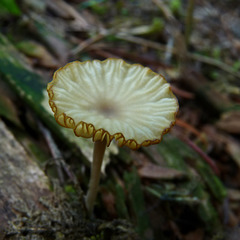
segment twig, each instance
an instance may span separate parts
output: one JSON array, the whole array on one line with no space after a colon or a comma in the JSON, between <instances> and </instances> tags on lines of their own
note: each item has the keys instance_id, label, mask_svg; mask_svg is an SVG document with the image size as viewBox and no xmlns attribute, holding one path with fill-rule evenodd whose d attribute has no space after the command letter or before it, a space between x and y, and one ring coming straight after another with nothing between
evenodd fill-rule
<instances>
[{"instance_id":1,"label":"twig","mask_svg":"<svg viewBox=\"0 0 240 240\"><path fill-rule=\"evenodd\" d=\"M105 35L101 33L97 34L97 35L82 42L75 48L70 52L74 55L78 54L88 47L99 41L105 37Z\"/></svg>"},{"instance_id":2,"label":"twig","mask_svg":"<svg viewBox=\"0 0 240 240\"><path fill-rule=\"evenodd\" d=\"M165 45L149 40L142 38L133 36L127 33L120 33L122 32L116 34L116 36L117 38L123 40L137 44L143 45L143 46L156 49L159 50L166 51L170 51L172 53L177 53L176 49L172 48L173 49L167 49Z\"/></svg>"},{"instance_id":3,"label":"twig","mask_svg":"<svg viewBox=\"0 0 240 240\"><path fill-rule=\"evenodd\" d=\"M179 96L186 99L193 99L195 98L195 94L182 89L178 89L180 88L173 86L175 85L171 85L171 88L174 93Z\"/></svg>"},{"instance_id":4,"label":"twig","mask_svg":"<svg viewBox=\"0 0 240 240\"><path fill-rule=\"evenodd\" d=\"M94 54L95 53L100 56L106 58L118 58L120 57L111 53L98 48L90 47L90 50L94 50Z\"/></svg>"},{"instance_id":5,"label":"twig","mask_svg":"<svg viewBox=\"0 0 240 240\"><path fill-rule=\"evenodd\" d=\"M204 153L202 149L197 146L197 145L187 138L183 138L183 141L188 144L191 148L201 156L204 161L205 159L205 161L212 169L215 173L217 175L221 174L220 173L220 172L217 166L213 160L214 159L211 159L205 152Z\"/></svg>"},{"instance_id":6,"label":"twig","mask_svg":"<svg viewBox=\"0 0 240 240\"><path fill-rule=\"evenodd\" d=\"M198 61L214 66L219 68L229 73L238 78L240 78L240 74L239 72L235 72L233 68L230 66L220 61L209 57L194 53L188 53L187 56L192 59Z\"/></svg>"},{"instance_id":7,"label":"twig","mask_svg":"<svg viewBox=\"0 0 240 240\"><path fill-rule=\"evenodd\" d=\"M180 119L176 119L176 125L177 125L183 128L188 130L195 135L205 144L206 144L206 140L202 135L200 131L199 131L191 125L188 123Z\"/></svg>"},{"instance_id":8,"label":"twig","mask_svg":"<svg viewBox=\"0 0 240 240\"><path fill-rule=\"evenodd\" d=\"M48 144L50 150L53 157L54 162L57 168L57 171L60 183L62 186L64 183L64 176L62 172L60 165L59 167L59 162L56 160L62 158L61 152L60 151L54 141L49 131L39 122L39 127L41 131L42 132L45 139Z\"/></svg>"},{"instance_id":9,"label":"twig","mask_svg":"<svg viewBox=\"0 0 240 240\"><path fill-rule=\"evenodd\" d=\"M65 1L61 0L52 0L50 1L46 1L47 6L56 13L60 16L69 19L74 19L78 25L80 29L85 30L89 30L91 26L90 25L82 15L73 7Z\"/></svg>"},{"instance_id":10,"label":"twig","mask_svg":"<svg viewBox=\"0 0 240 240\"><path fill-rule=\"evenodd\" d=\"M178 52L176 48L168 49L165 45L149 40L144 39L139 37L132 36L128 34L124 33L120 33L116 34L116 37L120 39L138 44L151 48L163 51L169 51L173 54L178 54ZM218 60L205 56L199 55L200 54L190 53L188 51L187 56L188 58L205 63L219 68L225 71L238 78L240 78L240 74L239 72L235 72L232 67Z\"/></svg>"},{"instance_id":11,"label":"twig","mask_svg":"<svg viewBox=\"0 0 240 240\"><path fill-rule=\"evenodd\" d=\"M47 128L46 129L40 121L38 124L40 129L42 132L45 139L48 144L50 150L53 157L54 162L57 167L57 171L60 183L62 186L64 183L64 176L60 166L62 166L64 170L73 183L76 185L77 183L76 177L74 175L70 170L66 164L63 159L63 157L54 140L50 132Z\"/></svg>"},{"instance_id":12,"label":"twig","mask_svg":"<svg viewBox=\"0 0 240 240\"><path fill-rule=\"evenodd\" d=\"M156 6L161 10L164 15L166 19L170 20L174 18L174 17L169 9L162 0L152 0L153 4L154 2Z\"/></svg>"}]
</instances>

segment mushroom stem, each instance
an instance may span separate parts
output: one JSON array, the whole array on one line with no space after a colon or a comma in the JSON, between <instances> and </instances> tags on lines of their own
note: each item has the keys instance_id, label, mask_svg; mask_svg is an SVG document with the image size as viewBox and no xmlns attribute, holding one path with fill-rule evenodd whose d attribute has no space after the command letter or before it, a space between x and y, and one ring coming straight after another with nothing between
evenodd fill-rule
<instances>
[{"instance_id":1,"label":"mushroom stem","mask_svg":"<svg viewBox=\"0 0 240 240\"><path fill-rule=\"evenodd\" d=\"M91 166L91 174L90 178L89 187L86 198L86 205L89 215L91 216L92 214L94 203L97 195L101 172L101 167L107 143L105 137L103 141L96 141L94 144L93 160Z\"/></svg>"}]
</instances>

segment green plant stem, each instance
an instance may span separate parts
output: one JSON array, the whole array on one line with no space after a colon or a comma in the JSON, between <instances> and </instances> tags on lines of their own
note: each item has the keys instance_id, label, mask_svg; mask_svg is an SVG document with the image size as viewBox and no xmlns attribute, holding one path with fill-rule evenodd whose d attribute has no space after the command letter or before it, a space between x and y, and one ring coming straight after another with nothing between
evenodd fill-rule
<instances>
[{"instance_id":1,"label":"green plant stem","mask_svg":"<svg viewBox=\"0 0 240 240\"><path fill-rule=\"evenodd\" d=\"M91 169L91 175L89 185L89 187L86 198L86 205L89 215L92 216L93 208L95 200L97 195L98 189L101 173L101 167L107 143L105 139L102 141L98 141L94 143L93 162L92 160Z\"/></svg>"}]
</instances>

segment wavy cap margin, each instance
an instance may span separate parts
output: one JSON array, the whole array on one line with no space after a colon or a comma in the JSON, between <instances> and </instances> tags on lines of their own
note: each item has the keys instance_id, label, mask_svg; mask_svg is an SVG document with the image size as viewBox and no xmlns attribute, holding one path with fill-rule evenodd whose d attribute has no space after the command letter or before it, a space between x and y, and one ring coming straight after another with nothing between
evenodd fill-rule
<instances>
[{"instance_id":1,"label":"wavy cap margin","mask_svg":"<svg viewBox=\"0 0 240 240\"><path fill-rule=\"evenodd\" d=\"M87 62L97 61L101 63L108 61L121 61L125 64L130 65L137 65L145 69L141 64L129 64L121 59L109 58L103 61L97 60L89 60L82 62L78 61L74 61L69 63L55 71L53 76L53 80L47 85L47 90L49 97L49 104L54 114L54 117L56 121L60 126L73 129L74 133L77 137L92 138L93 142L97 141L101 141L105 138L107 142L108 147L114 138L120 147L126 146L133 150L136 150L143 146L145 147L150 145L157 144L161 142L164 135L169 132L174 125L175 125L176 121L171 122L170 126L163 131L161 135L158 139L150 140L146 140L139 144L135 139L126 139L122 133L118 132L112 135L106 130L102 128L98 129L95 129L94 124L88 123L81 121L76 124L74 120L69 116L64 113L58 114L58 110L56 105L53 100L54 96L54 93L52 88L57 81L57 73L66 68L70 65L78 63L83 64ZM178 101L174 94L172 93L171 86L169 86L169 90L171 94L176 101L178 107L174 114L174 119L176 119L176 116L179 110L179 106ZM160 74L156 73L149 69L151 72L161 76L165 82L167 82L165 78Z\"/></svg>"}]
</instances>

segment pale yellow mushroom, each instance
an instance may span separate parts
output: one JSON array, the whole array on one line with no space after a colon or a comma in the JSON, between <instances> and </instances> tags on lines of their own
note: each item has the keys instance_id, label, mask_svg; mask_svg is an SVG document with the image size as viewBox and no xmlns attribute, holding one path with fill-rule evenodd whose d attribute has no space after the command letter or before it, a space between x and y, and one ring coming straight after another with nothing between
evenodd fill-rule
<instances>
[{"instance_id":1,"label":"pale yellow mushroom","mask_svg":"<svg viewBox=\"0 0 240 240\"><path fill-rule=\"evenodd\" d=\"M175 120L178 109L178 102L171 90L169 83L167 83L163 76L154 72L148 68L137 64L129 64L120 59L108 59L104 61L95 60L82 62L76 61L70 63L56 71L53 78L53 81L49 83L47 89L49 96L49 103L53 111L56 121L62 126L68 128L72 128L76 136L80 137L91 138L95 142L94 146L94 150L89 188L86 199L86 206L91 215L97 192L100 176L100 170L106 146L109 146L112 140L115 139L119 146L126 146L135 150L142 146L146 146L160 142L163 135L169 131L171 127L175 124Z\"/></svg>"}]
</instances>

